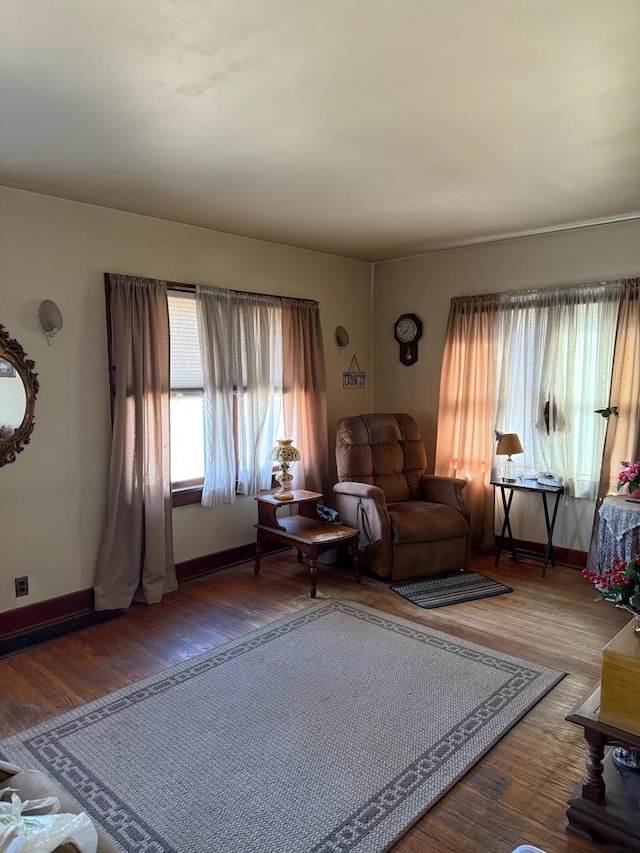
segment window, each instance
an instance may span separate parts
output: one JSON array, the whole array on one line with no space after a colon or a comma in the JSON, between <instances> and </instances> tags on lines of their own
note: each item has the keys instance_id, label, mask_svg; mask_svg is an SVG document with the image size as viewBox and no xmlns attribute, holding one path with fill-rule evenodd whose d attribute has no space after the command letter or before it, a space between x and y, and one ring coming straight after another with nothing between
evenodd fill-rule
<instances>
[{"instance_id":1,"label":"window","mask_svg":"<svg viewBox=\"0 0 640 853\"><path fill-rule=\"evenodd\" d=\"M465 499L471 511L471 543L483 548L494 547L494 493L489 483L491 466L496 466L494 431L519 433L525 452L514 461L527 472L551 470L567 479L567 495L596 499L615 487L621 459L639 458L638 389L640 373L640 279L584 285L452 298L442 364L435 473L466 478ZM617 405L620 417L605 421L595 411Z\"/></svg>"},{"instance_id":2,"label":"window","mask_svg":"<svg viewBox=\"0 0 640 853\"><path fill-rule=\"evenodd\" d=\"M169 291L168 298L170 337L170 387L171 481L173 490L202 484L204 476L204 393L196 308L195 293L175 291Z\"/></svg>"},{"instance_id":3,"label":"window","mask_svg":"<svg viewBox=\"0 0 640 853\"><path fill-rule=\"evenodd\" d=\"M251 495L273 486L270 452L278 436L291 438L305 453L295 472L296 488L325 492L328 487L326 385L319 305L313 300L282 297L105 273L109 370L114 427L112 452L123 469L124 494L153 479L162 491L171 487L174 506L199 501L206 506L234 502L236 494Z\"/></svg>"},{"instance_id":4,"label":"window","mask_svg":"<svg viewBox=\"0 0 640 853\"><path fill-rule=\"evenodd\" d=\"M536 294L509 295L502 300L496 328L496 431L518 433L525 450L517 465L528 472L552 470L567 480L570 493L576 497L596 498L599 479L606 424L594 411L608 404L619 298L618 289L602 285L585 288L564 288Z\"/></svg>"},{"instance_id":5,"label":"window","mask_svg":"<svg viewBox=\"0 0 640 853\"><path fill-rule=\"evenodd\" d=\"M209 289L198 298L195 292L168 290L170 338L170 390L171 478L173 493L182 493L180 502L197 502L206 483L207 456L218 456L211 466L216 472L212 479L211 491L229 497L228 472L235 483L234 492L249 494L271 485L272 466L268 459L268 450L274 445L276 436L284 436L282 375L283 371L280 309L273 297L245 297L227 291L221 294ZM207 312L217 312L219 321L212 333L210 323L198 318L199 309L208 318ZM204 364L208 364L211 377L210 402L207 398ZM226 459L217 446L226 442L226 436L232 446ZM227 431L222 422L227 403L231 416ZM207 330L206 338L216 338L215 342L201 340L202 328Z\"/></svg>"}]
</instances>

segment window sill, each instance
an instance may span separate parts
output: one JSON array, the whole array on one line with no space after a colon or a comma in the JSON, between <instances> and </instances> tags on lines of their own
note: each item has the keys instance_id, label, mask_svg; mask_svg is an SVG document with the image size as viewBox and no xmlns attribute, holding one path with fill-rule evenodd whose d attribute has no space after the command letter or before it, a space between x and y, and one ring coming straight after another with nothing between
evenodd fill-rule
<instances>
[{"instance_id":1,"label":"window sill","mask_svg":"<svg viewBox=\"0 0 640 853\"><path fill-rule=\"evenodd\" d=\"M172 488L172 507L178 507L193 504L200 504L203 490L203 484L196 484L194 485L180 486ZM279 484L273 475L271 489L279 488ZM274 475L280 469L274 468Z\"/></svg>"},{"instance_id":2,"label":"window sill","mask_svg":"<svg viewBox=\"0 0 640 853\"><path fill-rule=\"evenodd\" d=\"M177 507L200 503L203 489L202 485L198 485L172 489L172 506Z\"/></svg>"}]
</instances>

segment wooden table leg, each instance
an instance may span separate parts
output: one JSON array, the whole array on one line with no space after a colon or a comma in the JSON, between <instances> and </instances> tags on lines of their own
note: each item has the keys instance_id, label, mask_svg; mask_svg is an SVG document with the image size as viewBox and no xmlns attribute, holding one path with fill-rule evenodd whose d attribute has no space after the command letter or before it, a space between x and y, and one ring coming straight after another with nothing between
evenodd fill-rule
<instances>
[{"instance_id":1,"label":"wooden table leg","mask_svg":"<svg viewBox=\"0 0 640 853\"><path fill-rule=\"evenodd\" d=\"M555 503L551 521L549 517L546 492L542 494L544 509L545 521L548 538L542 572L542 577L546 577L546 571L550 559L553 567L555 567L555 555L553 547L553 536L556 519L560 496L560 492L556 493Z\"/></svg>"},{"instance_id":2,"label":"wooden table leg","mask_svg":"<svg viewBox=\"0 0 640 853\"><path fill-rule=\"evenodd\" d=\"M316 559L309 557L310 583L310 598L316 598L317 576L317 563Z\"/></svg>"},{"instance_id":3,"label":"wooden table leg","mask_svg":"<svg viewBox=\"0 0 640 853\"><path fill-rule=\"evenodd\" d=\"M603 769L604 750L606 743L606 739L602 734L586 727L584 733L587 746L586 771L582 783L582 797L590 802L598 804L603 803L605 799L605 784L603 778Z\"/></svg>"},{"instance_id":4,"label":"wooden table leg","mask_svg":"<svg viewBox=\"0 0 640 853\"><path fill-rule=\"evenodd\" d=\"M262 554L262 546L260 538L258 536L255 547L255 553L254 574L257 575L260 570L260 565Z\"/></svg>"},{"instance_id":5,"label":"wooden table leg","mask_svg":"<svg viewBox=\"0 0 640 853\"><path fill-rule=\"evenodd\" d=\"M510 490L508 500L505 493L505 486L501 484L499 485L504 514L504 518L498 543L498 546L495 557L495 566L498 567L501 554L504 548L505 540L505 533L508 533L512 560L517 560L509 515L514 493L513 489Z\"/></svg>"},{"instance_id":6,"label":"wooden table leg","mask_svg":"<svg viewBox=\"0 0 640 853\"><path fill-rule=\"evenodd\" d=\"M353 565L354 571L354 578L357 583L360 583L359 556L358 542L356 538L351 544L351 557Z\"/></svg>"}]
</instances>

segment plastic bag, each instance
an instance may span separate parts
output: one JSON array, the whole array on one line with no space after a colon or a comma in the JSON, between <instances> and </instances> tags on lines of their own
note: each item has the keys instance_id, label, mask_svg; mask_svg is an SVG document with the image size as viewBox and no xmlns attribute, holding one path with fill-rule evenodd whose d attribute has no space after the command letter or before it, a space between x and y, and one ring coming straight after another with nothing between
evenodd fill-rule
<instances>
[{"instance_id":1,"label":"plastic bag","mask_svg":"<svg viewBox=\"0 0 640 853\"><path fill-rule=\"evenodd\" d=\"M359 531L359 539L358 543L360 563L361 567L367 567L377 552L382 542L381 539L374 540L372 536L369 520L365 506L361 498L359 498L357 508L357 524Z\"/></svg>"},{"instance_id":2,"label":"plastic bag","mask_svg":"<svg viewBox=\"0 0 640 853\"><path fill-rule=\"evenodd\" d=\"M338 511L323 504L316 504L316 513L319 519L326 523L332 523L338 525L343 523ZM325 565L331 565L337 562L338 554L338 548L331 548L319 556L318 561Z\"/></svg>"},{"instance_id":3,"label":"plastic bag","mask_svg":"<svg viewBox=\"0 0 640 853\"><path fill-rule=\"evenodd\" d=\"M339 513L334 509L322 504L316 504L316 510L317 516L323 521L328 523L341 524L342 522Z\"/></svg>"},{"instance_id":4,"label":"plastic bag","mask_svg":"<svg viewBox=\"0 0 640 853\"><path fill-rule=\"evenodd\" d=\"M0 801L0 853L50 853L65 842L72 842L81 853L96 853L98 840L95 828L85 813L76 814L58 813L60 805L56 798L50 797L38 800L22 801L16 793L12 793L10 801ZM50 814L28 815L29 809L40 809L49 808Z\"/></svg>"}]
</instances>

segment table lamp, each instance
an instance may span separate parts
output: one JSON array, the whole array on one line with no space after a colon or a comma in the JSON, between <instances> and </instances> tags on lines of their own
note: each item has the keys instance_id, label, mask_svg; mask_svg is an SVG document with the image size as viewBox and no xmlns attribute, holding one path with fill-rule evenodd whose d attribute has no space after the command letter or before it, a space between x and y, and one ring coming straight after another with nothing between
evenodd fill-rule
<instances>
[{"instance_id":1,"label":"table lamp","mask_svg":"<svg viewBox=\"0 0 640 853\"><path fill-rule=\"evenodd\" d=\"M301 453L292 443L292 439L278 439L276 445L272 450L269 457L271 461L276 461L280 467L280 471L275 475L275 479L280 483L280 488L274 493L274 497L281 501L285 501L292 500L294 496L290 488L294 476L290 473L290 469L294 463L301 460Z\"/></svg>"},{"instance_id":2,"label":"table lamp","mask_svg":"<svg viewBox=\"0 0 640 853\"><path fill-rule=\"evenodd\" d=\"M518 435L514 433L504 433L499 437L496 449L496 456L508 456L503 464L502 473L502 481L512 483L516 482L515 469L515 463L511 457L514 454L524 452Z\"/></svg>"}]
</instances>

